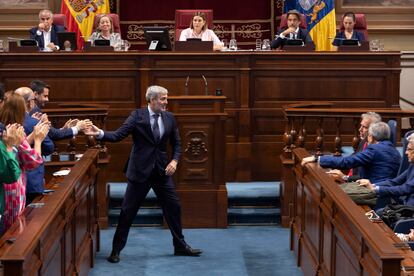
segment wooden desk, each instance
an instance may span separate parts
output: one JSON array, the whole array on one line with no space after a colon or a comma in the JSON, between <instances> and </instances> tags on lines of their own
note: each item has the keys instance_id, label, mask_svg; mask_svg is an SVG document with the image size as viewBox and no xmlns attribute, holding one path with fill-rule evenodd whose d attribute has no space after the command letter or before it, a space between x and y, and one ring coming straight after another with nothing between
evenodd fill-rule
<instances>
[{"instance_id":1,"label":"wooden desk","mask_svg":"<svg viewBox=\"0 0 414 276\"><path fill-rule=\"evenodd\" d=\"M155 84L165 86L171 95L183 95L186 77L191 76L188 84L190 95L204 95L204 82L200 75L204 75L208 82L208 95L214 95L216 89L221 89L226 99L225 111L229 116L226 122L226 162L226 181L252 181L281 179L281 163L279 156L282 152L285 121L281 107L286 104L319 100L323 99L347 107L399 107L400 63L400 52L330 53L315 52L305 53L270 52L185 53L167 52L64 53L5 53L0 56L0 80L10 89L27 85L31 79L43 79L52 86L50 93L51 101L59 103L82 102L88 103L92 102L106 104L110 106L106 129L113 130L119 126L134 108L146 105L145 92L148 85ZM109 145L112 156L112 161L108 168L108 181L125 181L122 171L131 147L131 140L126 140L120 143Z\"/></svg>"},{"instance_id":2,"label":"wooden desk","mask_svg":"<svg viewBox=\"0 0 414 276\"><path fill-rule=\"evenodd\" d=\"M302 167L300 163L303 158L310 155L304 148L293 149L296 181L293 212L294 218L291 225L291 249L296 252L298 264L306 275L402 275L402 265L407 270L412 269L412 254L410 249L395 246L396 243L401 243L384 224L380 225L369 221L365 214L365 210L355 204L338 186L315 162Z\"/></svg>"},{"instance_id":3,"label":"wooden desk","mask_svg":"<svg viewBox=\"0 0 414 276\"><path fill-rule=\"evenodd\" d=\"M99 249L99 229L97 221L96 180L98 170L97 166L99 150L88 150L72 169L69 175L63 178L55 178L47 185L56 191L44 197L39 201L44 203L44 207L38 208L27 207L21 216L0 239L0 259L3 265L4 275L87 275L94 262L95 254ZM16 239L13 243L6 242L9 239Z\"/></svg>"}]
</instances>

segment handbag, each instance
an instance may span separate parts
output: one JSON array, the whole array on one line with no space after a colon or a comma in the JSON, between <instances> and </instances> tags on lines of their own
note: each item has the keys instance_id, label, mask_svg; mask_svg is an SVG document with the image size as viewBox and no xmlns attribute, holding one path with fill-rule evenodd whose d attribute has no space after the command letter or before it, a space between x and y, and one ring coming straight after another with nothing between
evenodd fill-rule
<instances>
[{"instance_id":1,"label":"handbag","mask_svg":"<svg viewBox=\"0 0 414 276\"><path fill-rule=\"evenodd\" d=\"M377 200L377 196L375 192L364 186L360 186L359 183L355 182L350 182L339 185L341 188L356 204L361 205L368 205L374 207L376 204Z\"/></svg>"},{"instance_id":2,"label":"handbag","mask_svg":"<svg viewBox=\"0 0 414 276\"><path fill-rule=\"evenodd\" d=\"M385 207L384 208L380 217L389 227L394 228L394 227L399 220L404 220L414 218L414 206L406 205L390 204Z\"/></svg>"}]
</instances>

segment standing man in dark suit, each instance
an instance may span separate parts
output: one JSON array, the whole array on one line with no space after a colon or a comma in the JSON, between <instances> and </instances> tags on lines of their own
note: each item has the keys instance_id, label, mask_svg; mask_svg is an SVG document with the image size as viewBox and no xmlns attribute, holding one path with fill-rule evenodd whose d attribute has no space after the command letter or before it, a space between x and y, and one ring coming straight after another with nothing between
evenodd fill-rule
<instances>
[{"instance_id":1,"label":"standing man in dark suit","mask_svg":"<svg viewBox=\"0 0 414 276\"><path fill-rule=\"evenodd\" d=\"M179 200L172 177L176 170L181 151L181 143L176 121L172 113L166 111L168 91L160 86L149 86L146 92L147 107L135 110L116 131L103 131L94 126L90 130L85 132L86 135L97 135L99 139L112 142L117 142L132 134L133 144L126 173L128 184L123 201L117 228L114 237L112 251L107 260L113 263L120 262L119 254L126 244L128 234L131 224L148 192L152 188L156 194L173 237L174 255L189 256L199 256L203 251L191 248L185 241L182 233L181 218L181 209ZM172 159L170 162L167 156L167 144L168 140L172 148Z\"/></svg>"},{"instance_id":2,"label":"standing man in dark suit","mask_svg":"<svg viewBox=\"0 0 414 276\"><path fill-rule=\"evenodd\" d=\"M287 12L287 28L280 30L275 40L272 41L271 46L272 49L276 49L285 45L286 45L288 40L295 39L299 39L303 41L303 44L313 43L313 42L307 30L303 28L300 28L300 17L301 15L299 11L295 10L291 10Z\"/></svg>"},{"instance_id":3,"label":"standing man in dark suit","mask_svg":"<svg viewBox=\"0 0 414 276\"><path fill-rule=\"evenodd\" d=\"M59 50L57 32L64 32L66 27L53 24L53 13L49 10L41 10L39 13L39 26L35 27L30 30L30 39L36 40L40 49L44 51L55 51Z\"/></svg>"}]
</instances>

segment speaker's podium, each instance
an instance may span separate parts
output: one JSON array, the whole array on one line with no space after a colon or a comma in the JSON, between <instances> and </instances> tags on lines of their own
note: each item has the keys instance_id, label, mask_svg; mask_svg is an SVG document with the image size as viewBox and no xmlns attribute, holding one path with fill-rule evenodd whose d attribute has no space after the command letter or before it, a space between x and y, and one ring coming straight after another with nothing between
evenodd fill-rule
<instances>
[{"instance_id":1,"label":"speaker's podium","mask_svg":"<svg viewBox=\"0 0 414 276\"><path fill-rule=\"evenodd\" d=\"M182 223L184 228L227 228L227 192L225 184L225 156L226 152L225 145L225 122L227 115L224 110L226 96L197 96L168 96L168 110L173 113L177 121L181 138L182 153L175 177L175 181L182 208Z\"/></svg>"}]
</instances>

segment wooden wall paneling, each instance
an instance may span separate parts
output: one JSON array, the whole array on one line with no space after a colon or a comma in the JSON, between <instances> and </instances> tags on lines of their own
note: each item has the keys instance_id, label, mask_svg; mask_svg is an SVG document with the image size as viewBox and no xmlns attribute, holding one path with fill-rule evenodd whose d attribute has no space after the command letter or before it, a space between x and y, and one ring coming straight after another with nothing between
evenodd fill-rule
<instances>
[{"instance_id":1,"label":"wooden wall paneling","mask_svg":"<svg viewBox=\"0 0 414 276\"><path fill-rule=\"evenodd\" d=\"M300 148L294 150L295 174L298 181L296 199L298 203L292 229L301 229L301 232L293 237L298 244L298 262L305 275L311 274L344 275L399 275L401 263L405 255L404 250L394 246L394 241L389 239L379 229L375 223L369 221L364 214L365 210L355 205L352 201L325 172L316 164L307 165L303 167L300 164L302 158L309 155L306 150Z\"/></svg>"},{"instance_id":2,"label":"wooden wall paneling","mask_svg":"<svg viewBox=\"0 0 414 276\"><path fill-rule=\"evenodd\" d=\"M227 151L226 158L229 165L226 172L226 181L260 181L281 179L280 161L272 156L278 156L282 149L283 117L278 115L283 105L296 102L306 102L323 99L341 104L345 107L365 106L370 107L383 107L398 106L399 96L400 53L395 52L363 53L288 53L271 51L267 52L206 53L144 52L110 53L50 53L20 54L6 53L0 57L0 80L10 87L23 85L33 78L44 79L52 84L51 100L55 102L80 100L106 103L110 105L107 130L115 130L135 107L146 106L145 91L148 85L157 84L166 86L171 95L183 95L186 77L190 76L188 93L200 95L204 93L203 75L208 79L208 94L214 95L216 87L220 89L227 98L225 110L229 115L227 126ZM107 175L109 181L125 181L122 169L130 150L131 141L127 139L119 143L107 145L112 153L112 162L108 165ZM252 161L260 163L260 166L251 166Z\"/></svg>"}]
</instances>

